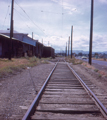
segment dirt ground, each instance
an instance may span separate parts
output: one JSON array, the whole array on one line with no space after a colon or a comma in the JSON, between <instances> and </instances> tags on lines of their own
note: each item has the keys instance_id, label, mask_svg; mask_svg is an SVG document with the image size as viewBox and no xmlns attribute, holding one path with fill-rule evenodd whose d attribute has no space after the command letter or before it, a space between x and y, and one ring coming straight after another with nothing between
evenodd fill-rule
<instances>
[{"instance_id":1,"label":"dirt ground","mask_svg":"<svg viewBox=\"0 0 107 120\"><path fill-rule=\"evenodd\" d=\"M107 72L107 66L101 65L99 65L95 63L93 63L92 66L94 66L96 69L101 70Z\"/></svg>"},{"instance_id":2,"label":"dirt ground","mask_svg":"<svg viewBox=\"0 0 107 120\"><path fill-rule=\"evenodd\" d=\"M31 68L28 68L22 71L23 72L18 72L14 75L11 75L7 77L0 79L0 120L21 120L24 115L32 102L43 84L45 80L49 74L52 69L54 65L54 63L49 63L51 64L41 64Z\"/></svg>"},{"instance_id":3,"label":"dirt ground","mask_svg":"<svg viewBox=\"0 0 107 120\"><path fill-rule=\"evenodd\" d=\"M102 77L104 76L99 76L99 73L96 72L92 69L90 69L82 65L78 64L79 65L71 65L72 67L78 74L79 75L83 78L84 76L86 80L87 79L88 79L93 83L100 87L100 88L105 90L107 94L107 76ZM102 66L95 65L93 66L97 66L97 69L101 67Z\"/></svg>"},{"instance_id":4,"label":"dirt ground","mask_svg":"<svg viewBox=\"0 0 107 120\"><path fill-rule=\"evenodd\" d=\"M26 112L28 108L37 94L44 82L47 77L55 64L55 63L57 60L55 59L50 62L50 64L41 64L31 68L28 68L22 71L23 72L18 72L17 74L8 76L8 77L0 79L0 120L20 120ZM93 89L93 93L95 90L96 94L98 93L102 95L102 96L104 95L103 101L107 101L107 76L100 76L99 73L94 71L94 69L90 69L85 66L80 64L76 65L72 65L70 62L70 64L72 67L78 74L83 80L87 79L93 83L96 87L98 89ZM100 69L105 71L107 68L103 66L101 66L94 64L96 65L93 65L95 68L100 70ZM106 106L107 109L107 103L105 102L104 102Z\"/></svg>"},{"instance_id":5,"label":"dirt ground","mask_svg":"<svg viewBox=\"0 0 107 120\"><path fill-rule=\"evenodd\" d=\"M99 74L99 73L94 71L94 70L95 69L90 69L85 66L80 64L76 65L72 65L71 63L71 66L75 71L82 79L84 82L87 80L91 82L91 85L95 86L93 88L87 85L92 91L101 102L102 102L106 109L107 109L107 76L103 75L105 76ZM102 68L101 64L99 67L99 65L94 65L93 68L95 68L95 66L97 66L96 70L97 69L99 69L99 71L101 66ZM105 68L101 70L103 71L105 71L105 69L107 69L107 68Z\"/></svg>"}]
</instances>

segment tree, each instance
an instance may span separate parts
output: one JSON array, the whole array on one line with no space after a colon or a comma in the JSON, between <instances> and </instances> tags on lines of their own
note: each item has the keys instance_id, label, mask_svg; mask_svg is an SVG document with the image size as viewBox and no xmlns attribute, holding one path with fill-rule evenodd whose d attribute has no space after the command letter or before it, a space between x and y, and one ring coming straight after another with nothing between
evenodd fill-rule
<instances>
[{"instance_id":1,"label":"tree","mask_svg":"<svg viewBox=\"0 0 107 120\"><path fill-rule=\"evenodd\" d=\"M78 53L78 56L82 56L83 55L80 51L80 53Z\"/></svg>"}]
</instances>

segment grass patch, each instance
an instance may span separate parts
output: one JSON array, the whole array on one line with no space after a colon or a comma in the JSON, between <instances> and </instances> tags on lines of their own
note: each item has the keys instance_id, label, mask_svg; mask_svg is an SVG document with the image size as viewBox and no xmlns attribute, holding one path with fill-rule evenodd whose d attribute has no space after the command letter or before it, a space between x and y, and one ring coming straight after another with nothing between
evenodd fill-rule
<instances>
[{"instance_id":1,"label":"grass patch","mask_svg":"<svg viewBox=\"0 0 107 120\"><path fill-rule=\"evenodd\" d=\"M87 63L83 62L82 65L89 69L91 69L95 71L96 72L98 72L99 76L98 74L99 77L106 76L107 72L96 69L95 67Z\"/></svg>"},{"instance_id":2,"label":"grass patch","mask_svg":"<svg viewBox=\"0 0 107 120\"><path fill-rule=\"evenodd\" d=\"M101 79L102 75L101 74L98 75Z\"/></svg>"},{"instance_id":3,"label":"grass patch","mask_svg":"<svg viewBox=\"0 0 107 120\"><path fill-rule=\"evenodd\" d=\"M91 69L95 71L95 67L89 64L90 63L83 62L82 65L89 69Z\"/></svg>"},{"instance_id":4,"label":"grass patch","mask_svg":"<svg viewBox=\"0 0 107 120\"><path fill-rule=\"evenodd\" d=\"M100 71L98 69L94 69L95 73L96 72Z\"/></svg>"},{"instance_id":5,"label":"grass patch","mask_svg":"<svg viewBox=\"0 0 107 120\"><path fill-rule=\"evenodd\" d=\"M104 61L106 61L106 58L104 58Z\"/></svg>"},{"instance_id":6,"label":"grass patch","mask_svg":"<svg viewBox=\"0 0 107 120\"><path fill-rule=\"evenodd\" d=\"M64 59L68 62L74 64L72 65L82 64L83 62L81 60L77 59L74 57L72 59L69 57L67 57Z\"/></svg>"},{"instance_id":7,"label":"grass patch","mask_svg":"<svg viewBox=\"0 0 107 120\"><path fill-rule=\"evenodd\" d=\"M40 63L44 64L48 64L47 60L50 58L42 58L40 59L34 56L35 57L31 57L23 58L25 57L19 58L12 58L12 60L4 59L0 59L0 78L1 78L7 75L8 74L12 74L16 71L17 73L17 71L21 71L22 69L26 69L28 67L32 67L37 65L38 64L42 64Z\"/></svg>"}]
</instances>

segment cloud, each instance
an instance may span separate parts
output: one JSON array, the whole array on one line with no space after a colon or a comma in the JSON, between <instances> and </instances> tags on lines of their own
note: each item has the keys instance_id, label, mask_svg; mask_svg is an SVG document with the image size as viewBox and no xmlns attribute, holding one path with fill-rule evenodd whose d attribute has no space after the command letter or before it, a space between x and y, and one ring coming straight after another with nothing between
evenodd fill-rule
<instances>
[{"instance_id":1,"label":"cloud","mask_svg":"<svg viewBox=\"0 0 107 120\"><path fill-rule=\"evenodd\" d=\"M89 44L90 24L90 15L91 1L89 0L39 0L17 0L14 5L15 5L14 14L14 30L15 30L19 32L27 33L31 36L32 36L32 32L34 32L34 37L35 39L39 39L40 42L42 42L42 38L45 45L48 45L48 40L52 46L55 47L56 50L59 49L65 50L66 43L68 40L68 38L71 34L71 27L73 24L73 49L89 50ZM105 35L107 32L106 22L107 20L106 14L107 8L106 6L107 0L97 0L99 1L95 1L94 15L93 34L93 50L98 50L100 49L106 51L107 45L107 36ZM0 0L0 4L3 4L0 8L0 13L1 17L0 22L0 28L2 28L2 25L4 21L10 0L8 0L8 4L5 0ZM5 22L4 27L6 29L10 27L10 18L9 14L11 10L12 9L9 9L8 16ZM19 7L20 5L24 10L24 11ZM33 21L36 25L35 25L31 22ZM26 11L27 15L23 12ZM17 6L16 2L19 2Z\"/></svg>"},{"instance_id":2,"label":"cloud","mask_svg":"<svg viewBox=\"0 0 107 120\"><path fill-rule=\"evenodd\" d=\"M107 4L107 0L98 0L102 3Z\"/></svg>"},{"instance_id":3,"label":"cloud","mask_svg":"<svg viewBox=\"0 0 107 120\"><path fill-rule=\"evenodd\" d=\"M63 9L62 10L64 13L64 14L68 14L67 13L71 15L71 13L72 15L74 11L77 11L76 7L74 6L76 5L72 5L71 2L72 1L66 0L68 1L57 0L53 0L51 1L55 2L61 6L62 6ZM66 11L64 12L64 10L68 10Z\"/></svg>"},{"instance_id":4,"label":"cloud","mask_svg":"<svg viewBox=\"0 0 107 120\"><path fill-rule=\"evenodd\" d=\"M39 40L40 36L39 38L39 35L33 33L33 39L35 40ZM27 35L32 38L32 34Z\"/></svg>"},{"instance_id":5,"label":"cloud","mask_svg":"<svg viewBox=\"0 0 107 120\"><path fill-rule=\"evenodd\" d=\"M68 38L56 36L46 36L48 37L44 37L43 40L45 45L48 45L48 41L50 45L51 46L56 50L61 50L59 49L64 50L65 50L66 42L67 39L68 41Z\"/></svg>"},{"instance_id":6,"label":"cloud","mask_svg":"<svg viewBox=\"0 0 107 120\"><path fill-rule=\"evenodd\" d=\"M95 51L99 51L100 52L105 51L105 48L107 48L107 35L103 35L95 34L93 37L93 50Z\"/></svg>"},{"instance_id":7,"label":"cloud","mask_svg":"<svg viewBox=\"0 0 107 120\"><path fill-rule=\"evenodd\" d=\"M51 0L54 2L58 2L58 0Z\"/></svg>"},{"instance_id":8,"label":"cloud","mask_svg":"<svg viewBox=\"0 0 107 120\"><path fill-rule=\"evenodd\" d=\"M105 48L107 48L107 35L103 35L95 34L93 36L93 40L92 45L93 45L92 49L93 51L97 51L101 52L106 51ZM89 44L90 40L89 37L83 35L79 37L75 37L74 41L73 42L73 49L76 50L82 50L89 51Z\"/></svg>"},{"instance_id":9,"label":"cloud","mask_svg":"<svg viewBox=\"0 0 107 120\"><path fill-rule=\"evenodd\" d=\"M83 35L82 35L78 37L75 37L73 40L73 49L76 50L83 50L88 51L89 49L89 38L87 36Z\"/></svg>"}]
</instances>

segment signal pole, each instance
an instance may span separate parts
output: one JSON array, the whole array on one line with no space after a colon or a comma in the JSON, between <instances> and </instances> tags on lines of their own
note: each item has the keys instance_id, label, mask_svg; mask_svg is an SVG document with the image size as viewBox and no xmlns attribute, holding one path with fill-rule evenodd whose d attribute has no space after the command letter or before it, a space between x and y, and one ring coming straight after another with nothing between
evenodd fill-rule
<instances>
[{"instance_id":1,"label":"signal pole","mask_svg":"<svg viewBox=\"0 0 107 120\"><path fill-rule=\"evenodd\" d=\"M73 35L73 25L71 28L71 59L72 57L72 47Z\"/></svg>"},{"instance_id":2,"label":"signal pole","mask_svg":"<svg viewBox=\"0 0 107 120\"><path fill-rule=\"evenodd\" d=\"M9 58L7 59L11 60L13 47L12 39L13 35L13 12L14 0L12 0L11 12L11 16L10 29L10 39L9 52Z\"/></svg>"},{"instance_id":3,"label":"signal pole","mask_svg":"<svg viewBox=\"0 0 107 120\"><path fill-rule=\"evenodd\" d=\"M91 0L91 16L90 29L90 40L89 53L89 62L90 66L92 62L92 44L93 32L93 8L94 4L93 1L95 0Z\"/></svg>"}]
</instances>

